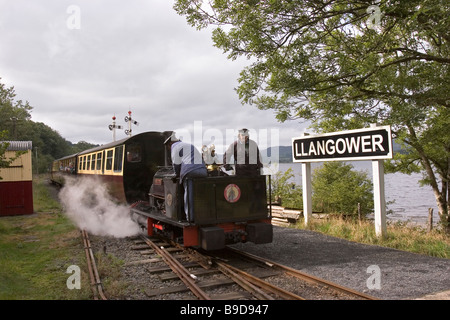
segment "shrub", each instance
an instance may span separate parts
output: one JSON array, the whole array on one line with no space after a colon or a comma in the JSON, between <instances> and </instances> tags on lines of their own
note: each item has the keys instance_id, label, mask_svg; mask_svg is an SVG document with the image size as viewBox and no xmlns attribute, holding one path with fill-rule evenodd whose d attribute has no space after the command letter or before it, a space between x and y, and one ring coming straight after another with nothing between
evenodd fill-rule
<instances>
[{"instance_id":1,"label":"shrub","mask_svg":"<svg viewBox=\"0 0 450 320\"><path fill-rule=\"evenodd\" d=\"M294 175L291 168L284 172L285 173L278 172L273 176L271 181L272 187L272 201L280 202L285 207L298 209L302 209L302 191L301 187L292 182L288 181L294 177Z\"/></svg>"},{"instance_id":2,"label":"shrub","mask_svg":"<svg viewBox=\"0 0 450 320\"><path fill-rule=\"evenodd\" d=\"M367 172L358 171L354 171L352 165L341 162L325 162L322 167L318 168L314 171L312 179L313 201L313 206L316 210L330 213L349 214L357 214L358 202L361 207L361 214L365 215L372 212L374 207L373 198L373 188L371 180L367 176Z\"/></svg>"}]
</instances>

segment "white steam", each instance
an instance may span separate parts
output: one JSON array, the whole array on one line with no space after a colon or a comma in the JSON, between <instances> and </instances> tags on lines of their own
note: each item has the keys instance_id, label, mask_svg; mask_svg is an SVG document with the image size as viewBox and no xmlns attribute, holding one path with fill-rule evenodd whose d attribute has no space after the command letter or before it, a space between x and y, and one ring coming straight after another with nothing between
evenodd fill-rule
<instances>
[{"instance_id":1,"label":"white steam","mask_svg":"<svg viewBox=\"0 0 450 320\"><path fill-rule=\"evenodd\" d=\"M67 214L78 227L85 230L94 235L109 236L113 236L119 238L135 235L139 232L139 226L130 218L128 206L115 203L107 191L106 186L97 179L88 177L72 179L66 179L65 185L61 190L59 196Z\"/></svg>"}]
</instances>

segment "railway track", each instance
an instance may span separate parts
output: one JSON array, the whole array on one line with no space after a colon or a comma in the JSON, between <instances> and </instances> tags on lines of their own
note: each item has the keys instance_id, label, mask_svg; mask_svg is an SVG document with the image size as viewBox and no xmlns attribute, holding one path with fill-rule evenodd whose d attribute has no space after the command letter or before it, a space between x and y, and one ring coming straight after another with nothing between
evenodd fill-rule
<instances>
[{"instance_id":1,"label":"railway track","mask_svg":"<svg viewBox=\"0 0 450 320\"><path fill-rule=\"evenodd\" d=\"M163 239L143 237L126 240L129 252L124 254L123 274L130 274L139 270L140 274L130 287L139 286L133 290L144 294L138 299L173 300L181 300L185 299L198 300L316 300L320 299L335 300L370 300L375 299L370 296L325 280L314 277L285 266L230 248L219 251L212 254L184 248L176 244ZM122 250L127 246L121 244Z\"/></svg>"},{"instance_id":2,"label":"railway track","mask_svg":"<svg viewBox=\"0 0 450 320\"><path fill-rule=\"evenodd\" d=\"M84 230L81 230L81 234L86 257L86 261L90 280L91 289L93 293L94 300L108 300L104 293L102 283L98 271L94 255L92 249L88 233Z\"/></svg>"}]
</instances>

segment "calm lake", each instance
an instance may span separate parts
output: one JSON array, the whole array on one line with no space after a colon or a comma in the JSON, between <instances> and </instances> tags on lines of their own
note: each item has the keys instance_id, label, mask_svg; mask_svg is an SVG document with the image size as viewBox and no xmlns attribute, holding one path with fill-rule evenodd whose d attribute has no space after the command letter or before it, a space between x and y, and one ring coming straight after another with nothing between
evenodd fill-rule
<instances>
[{"instance_id":1,"label":"calm lake","mask_svg":"<svg viewBox=\"0 0 450 320\"><path fill-rule=\"evenodd\" d=\"M437 207L431 187L429 186L420 187L418 182L421 178L421 174L416 174L408 175L400 173L394 173L392 174L385 174L385 194L387 202L395 200L395 202L388 205L387 209L393 212L387 215L387 220L406 221L410 221L417 224L425 225L428 218L428 208L434 208L433 221L435 225L439 220ZM301 163L281 163L279 166L279 171L284 172L290 168L292 168L295 175L294 181L297 185L301 185ZM349 162L353 165L355 170L364 171L368 173L369 178L372 178L372 166L371 161L354 161L356 162ZM320 163L312 163L312 170L321 165Z\"/></svg>"}]
</instances>

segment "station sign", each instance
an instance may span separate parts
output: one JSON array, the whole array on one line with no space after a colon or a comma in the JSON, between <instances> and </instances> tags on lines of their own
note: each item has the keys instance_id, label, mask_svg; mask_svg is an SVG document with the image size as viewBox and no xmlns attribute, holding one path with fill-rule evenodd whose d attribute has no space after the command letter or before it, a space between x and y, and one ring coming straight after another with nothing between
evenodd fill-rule
<instances>
[{"instance_id":1,"label":"station sign","mask_svg":"<svg viewBox=\"0 0 450 320\"><path fill-rule=\"evenodd\" d=\"M392 147L391 130L390 126L381 126L379 127L369 128L336 132L312 136L306 135L292 139L292 148L293 162L339 161L387 159L392 159Z\"/></svg>"}]
</instances>

